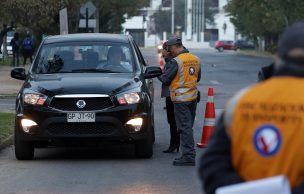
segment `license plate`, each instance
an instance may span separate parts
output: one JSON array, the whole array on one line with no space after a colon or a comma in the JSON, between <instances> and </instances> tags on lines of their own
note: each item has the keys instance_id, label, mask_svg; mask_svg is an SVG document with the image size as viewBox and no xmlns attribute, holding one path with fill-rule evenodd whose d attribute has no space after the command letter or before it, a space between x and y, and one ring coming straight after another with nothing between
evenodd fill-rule
<instances>
[{"instance_id":1,"label":"license plate","mask_svg":"<svg viewBox=\"0 0 304 194\"><path fill-rule=\"evenodd\" d=\"M70 113L67 113L67 122L95 122L95 113L89 112L74 112Z\"/></svg>"}]
</instances>

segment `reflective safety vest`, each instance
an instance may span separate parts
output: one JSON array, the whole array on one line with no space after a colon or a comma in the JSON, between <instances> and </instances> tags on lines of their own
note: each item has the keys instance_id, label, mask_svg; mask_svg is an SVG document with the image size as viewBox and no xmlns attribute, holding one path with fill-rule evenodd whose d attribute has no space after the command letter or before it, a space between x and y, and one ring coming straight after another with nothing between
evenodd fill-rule
<instances>
[{"instance_id":1,"label":"reflective safety vest","mask_svg":"<svg viewBox=\"0 0 304 194\"><path fill-rule=\"evenodd\" d=\"M231 145L232 163L237 172L244 180L249 181L282 174L287 176L293 189L304 181L304 89L303 91L304 82L304 78L288 77L275 77L269 80L242 91L230 100L226 108L224 117L227 134L231 139Z\"/></svg>"},{"instance_id":2,"label":"reflective safety vest","mask_svg":"<svg viewBox=\"0 0 304 194\"><path fill-rule=\"evenodd\" d=\"M175 77L172 81L170 85L170 96L172 101L175 102L183 102L192 101L196 99L197 97L198 91L196 87L197 85L198 76L200 67L200 62L199 58L189 53L183 53L174 58L176 61L178 65L178 71Z\"/></svg>"}]
</instances>

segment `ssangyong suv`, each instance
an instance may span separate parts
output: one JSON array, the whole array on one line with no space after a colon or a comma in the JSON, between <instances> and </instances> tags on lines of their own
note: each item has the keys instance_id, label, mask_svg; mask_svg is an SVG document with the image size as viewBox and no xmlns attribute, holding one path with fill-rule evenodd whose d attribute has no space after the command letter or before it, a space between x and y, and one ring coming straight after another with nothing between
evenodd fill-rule
<instances>
[{"instance_id":1,"label":"ssangyong suv","mask_svg":"<svg viewBox=\"0 0 304 194\"><path fill-rule=\"evenodd\" d=\"M25 81L17 97L16 104L15 135L15 155L18 160L33 160L35 147L64 146L83 144L97 145L103 142L118 142L135 143L135 156L148 158L153 155L154 130L153 97L153 83L151 78L161 75L161 68L154 66L148 67L138 47L130 36L107 34L76 34L48 37L42 42L34 61L28 73L22 68L16 68L12 70L11 77Z\"/></svg>"}]
</instances>

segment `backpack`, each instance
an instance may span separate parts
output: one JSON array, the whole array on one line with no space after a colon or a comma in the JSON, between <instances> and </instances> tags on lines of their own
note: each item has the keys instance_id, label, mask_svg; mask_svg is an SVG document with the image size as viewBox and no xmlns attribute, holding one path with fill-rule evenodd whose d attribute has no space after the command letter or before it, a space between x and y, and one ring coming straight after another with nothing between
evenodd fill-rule
<instances>
[{"instance_id":1,"label":"backpack","mask_svg":"<svg viewBox=\"0 0 304 194\"><path fill-rule=\"evenodd\" d=\"M25 38L22 44L23 49L26 50L33 50L33 40L30 38Z\"/></svg>"}]
</instances>

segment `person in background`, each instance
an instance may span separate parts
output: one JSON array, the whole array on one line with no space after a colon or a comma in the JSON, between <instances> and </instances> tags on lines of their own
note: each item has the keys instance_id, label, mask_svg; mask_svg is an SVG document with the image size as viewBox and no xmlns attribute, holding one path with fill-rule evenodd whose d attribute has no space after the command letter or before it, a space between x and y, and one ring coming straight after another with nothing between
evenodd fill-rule
<instances>
[{"instance_id":1,"label":"person in background","mask_svg":"<svg viewBox=\"0 0 304 194\"><path fill-rule=\"evenodd\" d=\"M10 66L17 67L19 66L19 51L20 47L19 38L19 34L17 31L14 35L14 36L11 40L10 44L12 47L13 54L12 65Z\"/></svg>"},{"instance_id":2,"label":"person in background","mask_svg":"<svg viewBox=\"0 0 304 194\"><path fill-rule=\"evenodd\" d=\"M176 149L177 153L179 151L180 141L180 136L177 129L175 118L174 109L174 105L171 99L170 94L169 86L168 85L162 84L161 97L164 98L165 96L166 104L167 119L169 126L170 124L170 144L168 148L162 152L167 153L171 153L175 151ZM167 42L165 42L164 41L162 51L161 49L162 56L167 64L167 62L168 62L173 59L173 58L168 51L168 49ZM164 71L166 71L166 64L164 66ZM159 80L162 82L161 78L159 76Z\"/></svg>"},{"instance_id":3,"label":"person in background","mask_svg":"<svg viewBox=\"0 0 304 194\"><path fill-rule=\"evenodd\" d=\"M303 153L304 137L304 94L303 90L304 80L304 22L298 22L286 28L280 38L274 66L274 70L271 76L267 81L263 81L240 91L227 103L224 113L220 117L216 125L214 133L209 141L208 147L202 156L200 162L199 173L202 183L207 194L214 194L217 188L233 184L260 179L266 178L278 175L285 175L289 180L293 194L304 194L304 157Z\"/></svg>"},{"instance_id":4,"label":"person in background","mask_svg":"<svg viewBox=\"0 0 304 194\"><path fill-rule=\"evenodd\" d=\"M26 64L27 58L29 58L31 63L32 63L32 58L34 51L34 42L29 33L28 31L27 34L25 38L22 43L23 60L23 66L27 65Z\"/></svg>"}]
</instances>

